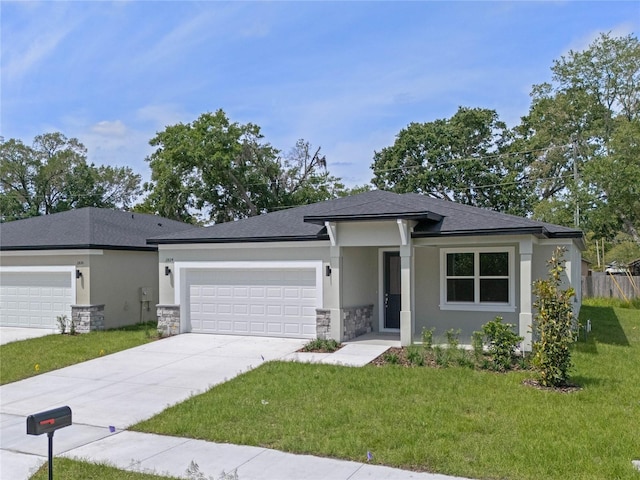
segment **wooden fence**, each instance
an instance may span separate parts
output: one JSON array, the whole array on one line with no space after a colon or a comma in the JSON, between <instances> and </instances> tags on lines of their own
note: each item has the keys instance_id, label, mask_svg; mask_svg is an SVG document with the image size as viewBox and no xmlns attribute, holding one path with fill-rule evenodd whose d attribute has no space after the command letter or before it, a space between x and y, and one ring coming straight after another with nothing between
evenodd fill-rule
<instances>
[{"instance_id":1,"label":"wooden fence","mask_svg":"<svg viewBox=\"0 0 640 480\"><path fill-rule=\"evenodd\" d=\"M599 274L601 275L585 276L582 277L582 294L583 298L594 297L619 298L628 300L640 297L640 276L610 275Z\"/></svg>"}]
</instances>

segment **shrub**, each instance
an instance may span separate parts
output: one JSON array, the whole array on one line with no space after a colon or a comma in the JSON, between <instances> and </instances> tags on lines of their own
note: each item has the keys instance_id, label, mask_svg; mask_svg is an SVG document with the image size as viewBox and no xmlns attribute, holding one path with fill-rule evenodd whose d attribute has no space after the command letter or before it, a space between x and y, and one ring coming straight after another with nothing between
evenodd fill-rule
<instances>
[{"instance_id":1,"label":"shrub","mask_svg":"<svg viewBox=\"0 0 640 480\"><path fill-rule=\"evenodd\" d=\"M424 357L422 352L420 348L416 346L411 346L407 348L407 359L412 365L423 366L425 362L424 361Z\"/></svg>"},{"instance_id":2,"label":"shrub","mask_svg":"<svg viewBox=\"0 0 640 480\"><path fill-rule=\"evenodd\" d=\"M573 312L571 298L575 295L574 288L560 289L561 275L565 268L562 258L565 249L558 247L548 262L549 268L548 278L544 280L536 280L533 284L533 293L538 297L533 305L536 310L533 324L533 329L536 339L533 345L534 354L532 363L538 374L540 383L544 386L556 387L566 385L568 381L568 372L572 365L570 347L574 339L573 330Z\"/></svg>"},{"instance_id":3,"label":"shrub","mask_svg":"<svg viewBox=\"0 0 640 480\"><path fill-rule=\"evenodd\" d=\"M61 334L63 335L67 332L66 331L68 320L66 315L61 315L63 316L57 316L56 318L58 326L58 328Z\"/></svg>"},{"instance_id":4,"label":"shrub","mask_svg":"<svg viewBox=\"0 0 640 480\"><path fill-rule=\"evenodd\" d=\"M477 331L472 332L472 347L474 355L475 361L478 362L483 358L484 354L484 336L483 332Z\"/></svg>"},{"instance_id":5,"label":"shrub","mask_svg":"<svg viewBox=\"0 0 640 480\"><path fill-rule=\"evenodd\" d=\"M458 349L459 345L459 336L461 332L461 330L460 329L456 330L452 329L448 329L450 330L447 330L446 335L447 341L449 348L453 350Z\"/></svg>"},{"instance_id":6,"label":"shrub","mask_svg":"<svg viewBox=\"0 0 640 480\"><path fill-rule=\"evenodd\" d=\"M427 350L431 350L433 345L433 336L435 329L433 327L429 329L423 328L422 331L422 344L424 349Z\"/></svg>"},{"instance_id":7,"label":"shrub","mask_svg":"<svg viewBox=\"0 0 640 480\"><path fill-rule=\"evenodd\" d=\"M386 352L383 354L383 358L385 362L390 364L394 364L394 365L399 363L399 357L397 353L395 352Z\"/></svg>"},{"instance_id":8,"label":"shrub","mask_svg":"<svg viewBox=\"0 0 640 480\"><path fill-rule=\"evenodd\" d=\"M338 350L341 346L336 340L332 339L323 339L317 338L310 341L303 346L302 350L308 352L314 351L317 352L326 352L330 353Z\"/></svg>"},{"instance_id":9,"label":"shrub","mask_svg":"<svg viewBox=\"0 0 640 480\"><path fill-rule=\"evenodd\" d=\"M482 329L488 345L488 352L491 357L491 363L494 369L500 371L510 370L513 362L513 354L517 344L523 340L523 337L516 335L512 330L516 325L506 323L502 323L503 318L498 316L493 320L483 325Z\"/></svg>"}]
</instances>

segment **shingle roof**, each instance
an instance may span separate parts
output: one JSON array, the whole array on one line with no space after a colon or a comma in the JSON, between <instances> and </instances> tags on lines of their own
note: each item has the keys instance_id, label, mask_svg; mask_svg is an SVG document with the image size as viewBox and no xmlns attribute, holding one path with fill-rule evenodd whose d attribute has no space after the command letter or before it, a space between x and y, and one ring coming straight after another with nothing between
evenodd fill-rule
<instances>
[{"instance_id":1,"label":"shingle roof","mask_svg":"<svg viewBox=\"0 0 640 480\"><path fill-rule=\"evenodd\" d=\"M418 224L414 230L413 237L480 235L516 233L529 233L547 237L582 238L582 232L578 230L446 201L417 194L400 194L375 190L356 195L298 207L198 229L152 238L149 243L169 244L174 243L208 243L302 240L323 240L328 239L324 221L352 221L379 220L401 218L418 220Z\"/></svg>"},{"instance_id":2,"label":"shingle roof","mask_svg":"<svg viewBox=\"0 0 640 480\"><path fill-rule=\"evenodd\" d=\"M200 228L187 224L154 215L88 207L49 215L28 218L0 224L0 250L29 250L87 248L139 250L153 250L157 248L147 244L146 238Z\"/></svg>"}]
</instances>

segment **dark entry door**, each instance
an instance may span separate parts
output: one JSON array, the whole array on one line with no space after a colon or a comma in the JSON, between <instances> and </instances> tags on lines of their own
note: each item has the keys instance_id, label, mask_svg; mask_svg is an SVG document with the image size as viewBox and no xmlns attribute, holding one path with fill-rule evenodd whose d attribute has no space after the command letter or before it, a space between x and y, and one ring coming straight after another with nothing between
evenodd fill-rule
<instances>
[{"instance_id":1,"label":"dark entry door","mask_svg":"<svg viewBox=\"0 0 640 480\"><path fill-rule=\"evenodd\" d=\"M384 329L400 329L401 293L401 265L399 252L384 252L384 303L385 307L384 312Z\"/></svg>"}]
</instances>

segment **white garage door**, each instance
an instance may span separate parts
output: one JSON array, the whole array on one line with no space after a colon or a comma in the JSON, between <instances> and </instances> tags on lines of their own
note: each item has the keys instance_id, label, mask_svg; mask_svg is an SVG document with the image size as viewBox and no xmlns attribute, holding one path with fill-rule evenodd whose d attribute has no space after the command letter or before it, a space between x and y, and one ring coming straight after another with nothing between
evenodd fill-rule
<instances>
[{"instance_id":1,"label":"white garage door","mask_svg":"<svg viewBox=\"0 0 640 480\"><path fill-rule=\"evenodd\" d=\"M267 269L228 269L191 271L187 273L188 313L192 332L303 338L316 338L316 312L317 298L315 269L287 269L269 268Z\"/></svg>"},{"instance_id":2,"label":"white garage door","mask_svg":"<svg viewBox=\"0 0 640 480\"><path fill-rule=\"evenodd\" d=\"M0 277L0 325L16 327L51 328L57 328L57 316L66 315L69 319L71 315L72 293L72 282L71 273L67 272L1 272Z\"/></svg>"}]
</instances>

